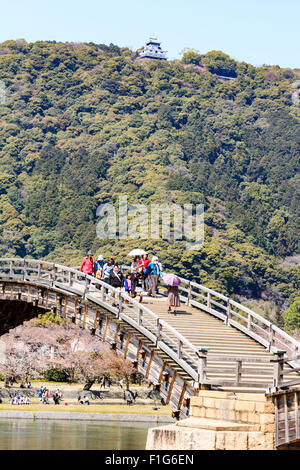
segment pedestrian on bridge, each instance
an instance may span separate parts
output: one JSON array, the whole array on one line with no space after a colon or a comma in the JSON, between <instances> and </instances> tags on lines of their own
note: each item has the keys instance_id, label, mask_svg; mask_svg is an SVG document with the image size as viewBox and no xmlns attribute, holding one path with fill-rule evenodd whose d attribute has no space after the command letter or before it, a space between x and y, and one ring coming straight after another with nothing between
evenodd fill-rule
<instances>
[{"instance_id":1,"label":"pedestrian on bridge","mask_svg":"<svg viewBox=\"0 0 300 470\"><path fill-rule=\"evenodd\" d=\"M96 261L94 262L93 269L94 274L97 279L102 279L102 275L103 269L105 262L104 264L104 259L102 255L99 255Z\"/></svg>"},{"instance_id":2,"label":"pedestrian on bridge","mask_svg":"<svg viewBox=\"0 0 300 470\"><path fill-rule=\"evenodd\" d=\"M117 289L120 291L124 284L124 277L122 272L117 264L116 263L113 267L113 269L109 277L109 284L116 289ZM115 297L115 292L112 292L111 295L114 299Z\"/></svg>"},{"instance_id":3,"label":"pedestrian on bridge","mask_svg":"<svg viewBox=\"0 0 300 470\"><path fill-rule=\"evenodd\" d=\"M92 254L93 253L89 250L86 255L83 259L80 267L80 271L87 274L92 275L93 275L93 268L94 264Z\"/></svg>"},{"instance_id":4,"label":"pedestrian on bridge","mask_svg":"<svg viewBox=\"0 0 300 470\"><path fill-rule=\"evenodd\" d=\"M131 278L131 274L127 274L126 277L125 282L124 280L125 293L131 297L134 297L134 285ZM126 299L125 298L125 303L127 304L130 302Z\"/></svg>"},{"instance_id":5,"label":"pedestrian on bridge","mask_svg":"<svg viewBox=\"0 0 300 470\"><path fill-rule=\"evenodd\" d=\"M139 261L139 267L142 268L142 271L144 274L150 262L150 259L148 257L148 253L144 253L146 254L142 255L141 259Z\"/></svg>"},{"instance_id":6,"label":"pedestrian on bridge","mask_svg":"<svg viewBox=\"0 0 300 470\"><path fill-rule=\"evenodd\" d=\"M151 261L148 265L146 272L147 278L148 276L149 294L154 297L157 297L157 289L158 281L162 273L161 269L161 265L159 262L159 258L156 256L154 256Z\"/></svg>"},{"instance_id":7,"label":"pedestrian on bridge","mask_svg":"<svg viewBox=\"0 0 300 470\"><path fill-rule=\"evenodd\" d=\"M114 259L112 258L110 258L108 262L104 264L102 273L103 281L107 283L109 283L109 279L110 275L113 270L114 266Z\"/></svg>"},{"instance_id":8,"label":"pedestrian on bridge","mask_svg":"<svg viewBox=\"0 0 300 470\"><path fill-rule=\"evenodd\" d=\"M140 272L138 272L134 280L134 293L139 296L139 303L142 303L143 297L143 274Z\"/></svg>"},{"instance_id":9,"label":"pedestrian on bridge","mask_svg":"<svg viewBox=\"0 0 300 470\"><path fill-rule=\"evenodd\" d=\"M165 284L167 284L168 294L168 312L172 312L172 307L174 307L174 312L173 312L176 316L176 311L177 307L180 307L180 303L179 290L178 288L181 283L181 279L177 276L178 275L165 273L163 276L163 281L164 279Z\"/></svg>"},{"instance_id":10,"label":"pedestrian on bridge","mask_svg":"<svg viewBox=\"0 0 300 470\"><path fill-rule=\"evenodd\" d=\"M131 269L131 279L134 285L138 272L139 268L140 256L138 255L137 254L134 258L134 259L131 264L130 271Z\"/></svg>"},{"instance_id":11,"label":"pedestrian on bridge","mask_svg":"<svg viewBox=\"0 0 300 470\"><path fill-rule=\"evenodd\" d=\"M175 316L177 307L180 307L180 299L178 290L178 286L168 286L168 312L172 313L172 307L174 307L174 311L173 312Z\"/></svg>"},{"instance_id":12,"label":"pedestrian on bridge","mask_svg":"<svg viewBox=\"0 0 300 470\"><path fill-rule=\"evenodd\" d=\"M144 283L144 288L147 292L148 290L148 277L146 273L148 265L149 265L151 261L150 260L148 257L148 253L145 253L141 258L139 261L139 268L141 271L143 275Z\"/></svg>"}]
</instances>

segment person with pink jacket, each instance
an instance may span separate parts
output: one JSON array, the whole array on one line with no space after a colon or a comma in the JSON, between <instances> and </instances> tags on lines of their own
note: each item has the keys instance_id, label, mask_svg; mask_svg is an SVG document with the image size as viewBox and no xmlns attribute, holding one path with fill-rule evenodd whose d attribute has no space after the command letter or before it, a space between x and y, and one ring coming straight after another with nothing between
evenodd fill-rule
<instances>
[{"instance_id":1,"label":"person with pink jacket","mask_svg":"<svg viewBox=\"0 0 300 470\"><path fill-rule=\"evenodd\" d=\"M88 274L93 275L93 264L94 264L91 251L88 251L86 256L83 259L80 267L80 271Z\"/></svg>"}]
</instances>

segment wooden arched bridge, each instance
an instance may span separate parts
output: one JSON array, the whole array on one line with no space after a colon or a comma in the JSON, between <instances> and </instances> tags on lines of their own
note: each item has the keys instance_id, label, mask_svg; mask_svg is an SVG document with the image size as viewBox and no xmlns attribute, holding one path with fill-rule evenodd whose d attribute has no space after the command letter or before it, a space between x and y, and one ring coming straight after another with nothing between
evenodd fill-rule
<instances>
[{"instance_id":1,"label":"wooden arched bridge","mask_svg":"<svg viewBox=\"0 0 300 470\"><path fill-rule=\"evenodd\" d=\"M200 388L237 391L274 392L300 384L300 343L272 323L248 308L221 294L189 280L181 279L180 293L182 306L176 315L167 312L166 291L162 286L158 298L145 297L142 304L104 282L72 268L40 260L13 258L1 258L0 263L0 335L17 325L38 311L47 311L54 309L59 315L69 318L101 339L110 343L113 348L135 363L138 371L151 381L174 411L183 416L188 415L189 399ZM7 316L5 306L12 302L16 307L14 315Z\"/></svg>"}]
</instances>

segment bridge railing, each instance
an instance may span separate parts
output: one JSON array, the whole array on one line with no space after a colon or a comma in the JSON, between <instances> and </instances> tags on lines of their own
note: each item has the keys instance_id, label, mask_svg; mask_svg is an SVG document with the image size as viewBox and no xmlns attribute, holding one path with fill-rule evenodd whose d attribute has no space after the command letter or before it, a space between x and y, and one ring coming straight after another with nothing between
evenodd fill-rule
<instances>
[{"instance_id":1,"label":"bridge railing","mask_svg":"<svg viewBox=\"0 0 300 470\"><path fill-rule=\"evenodd\" d=\"M254 339L270 351L274 348L286 350L287 356L291 358L300 354L300 342L260 315L239 303L213 290L201 285L180 277L181 283L179 290L181 301L189 305L197 307L220 319L225 323L238 329ZM162 285L161 292L167 294L166 290Z\"/></svg>"},{"instance_id":2,"label":"bridge railing","mask_svg":"<svg viewBox=\"0 0 300 470\"><path fill-rule=\"evenodd\" d=\"M236 356L208 355L208 348L200 348L200 353L199 357L200 361L199 378L199 383L217 385L221 387L241 387L267 389L268 393L273 392L282 388L286 388L300 384L300 376L295 377L295 372L300 372L300 367L294 369L290 368L284 369L284 364L289 364L290 360L285 357L285 351L281 350L273 349L274 358L249 356ZM252 376L260 376L264 381L251 381ZM293 379L288 381L283 378L289 374L294 374ZM295 356L292 360L297 360L300 356ZM219 378L213 378L213 374L217 374Z\"/></svg>"}]
</instances>

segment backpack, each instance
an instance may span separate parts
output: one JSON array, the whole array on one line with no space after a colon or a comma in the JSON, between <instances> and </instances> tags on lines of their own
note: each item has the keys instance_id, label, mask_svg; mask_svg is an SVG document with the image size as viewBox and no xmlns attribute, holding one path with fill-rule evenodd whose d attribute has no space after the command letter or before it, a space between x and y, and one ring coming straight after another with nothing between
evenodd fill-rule
<instances>
[{"instance_id":1,"label":"backpack","mask_svg":"<svg viewBox=\"0 0 300 470\"><path fill-rule=\"evenodd\" d=\"M98 269L96 273L96 277L97 279L101 279L102 273L102 269L100 269L102 268Z\"/></svg>"}]
</instances>

